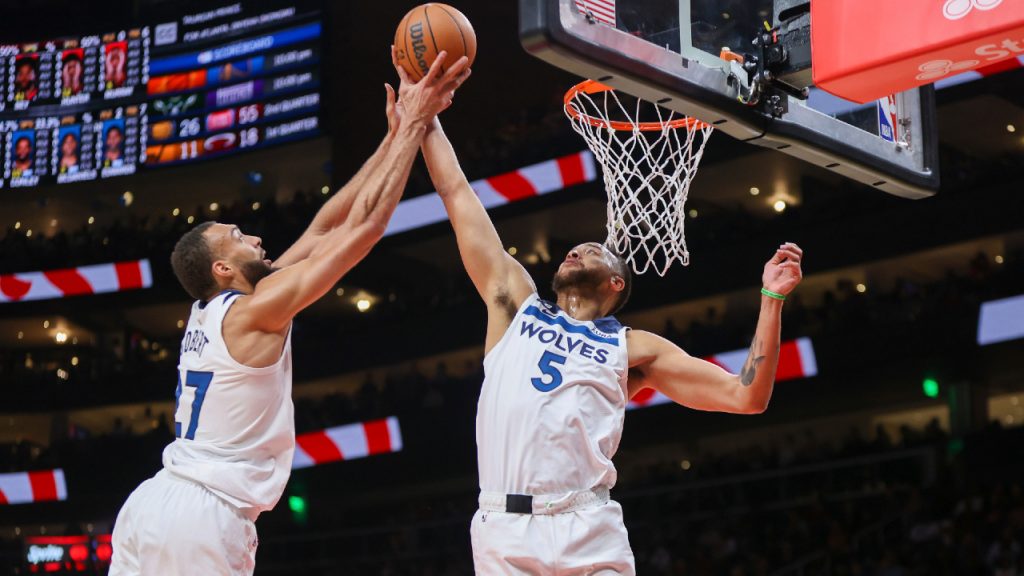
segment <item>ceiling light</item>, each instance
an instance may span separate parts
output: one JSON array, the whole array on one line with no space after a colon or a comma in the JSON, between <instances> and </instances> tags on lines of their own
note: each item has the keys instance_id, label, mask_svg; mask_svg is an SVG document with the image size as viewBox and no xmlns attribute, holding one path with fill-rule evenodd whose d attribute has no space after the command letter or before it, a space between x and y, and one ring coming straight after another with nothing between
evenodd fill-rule
<instances>
[{"instance_id":1,"label":"ceiling light","mask_svg":"<svg viewBox=\"0 0 1024 576\"><path fill-rule=\"evenodd\" d=\"M328 194L330 190L329 186L326 185L321 188L321 191L323 195L327 195Z\"/></svg>"},{"instance_id":2,"label":"ceiling light","mask_svg":"<svg viewBox=\"0 0 1024 576\"><path fill-rule=\"evenodd\" d=\"M126 207L130 206L134 202L134 197L133 193L129 191L125 191L121 196L122 204Z\"/></svg>"},{"instance_id":3,"label":"ceiling light","mask_svg":"<svg viewBox=\"0 0 1024 576\"><path fill-rule=\"evenodd\" d=\"M1016 128L1014 124L1009 124L1006 126L1006 130L1011 133L1012 133L1016 132Z\"/></svg>"},{"instance_id":4,"label":"ceiling light","mask_svg":"<svg viewBox=\"0 0 1024 576\"><path fill-rule=\"evenodd\" d=\"M777 200L773 205L773 209L778 213L783 212L787 207L787 203L783 200Z\"/></svg>"},{"instance_id":5,"label":"ceiling light","mask_svg":"<svg viewBox=\"0 0 1024 576\"><path fill-rule=\"evenodd\" d=\"M1001 255L996 255L994 259L997 264L1003 264L1004 260L1003 256Z\"/></svg>"},{"instance_id":6,"label":"ceiling light","mask_svg":"<svg viewBox=\"0 0 1024 576\"><path fill-rule=\"evenodd\" d=\"M54 337L57 344L61 344L65 343L68 338L68 334L63 331L57 331Z\"/></svg>"},{"instance_id":7,"label":"ceiling light","mask_svg":"<svg viewBox=\"0 0 1024 576\"><path fill-rule=\"evenodd\" d=\"M77 356L73 356L71 359L71 365L74 366L78 366L79 362L79 358Z\"/></svg>"},{"instance_id":8,"label":"ceiling light","mask_svg":"<svg viewBox=\"0 0 1024 576\"><path fill-rule=\"evenodd\" d=\"M92 224L95 222L95 218L92 216L90 216L87 221L87 223L91 225Z\"/></svg>"},{"instance_id":9,"label":"ceiling light","mask_svg":"<svg viewBox=\"0 0 1024 576\"><path fill-rule=\"evenodd\" d=\"M187 223L190 224L194 223L195 219L195 217L190 215L187 219Z\"/></svg>"},{"instance_id":10,"label":"ceiling light","mask_svg":"<svg viewBox=\"0 0 1024 576\"><path fill-rule=\"evenodd\" d=\"M372 306L371 301L365 298L360 298L362 299L357 300L356 305L357 309L361 312L365 312L369 310Z\"/></svg>"},{"instance_id":11,"label":"ceiling light","mask_svg":"<svg viewBox=\"0 0 1024 576\"><path fill-rule=\"evenodd\" d=\"M692 209L690 210L689 211L689 216L694 219L698 217L698 212L696 209Z\"/></svg>"},{"instance_id":12,"label":"ceiling light","mask_svg":"<svg viewBox=\"0 0 1024 576\"><path fill-rule=\"evenodd\" d=\"M180 212L180 209L176 207L172 211L172 216L176 216L175 217L179 216Z\"/></svg>"},{"instance_id":13,"label":"ceiling light","mask_svg":"<svg viewBox=\"0 0 1024 576\"><path fill-rule=\"evenodd\" d=\"M49 320L44 320L43 324L43 328L46 329L48 329L50 325L50 324Z\"/></svg>"},{"instance_id":14,"label":"ceiling light","mask_svg":"<svg viewBox=\"0 0 1024 576\"><path fill-rule=\"evenodd\" d=\"M209 206L209 210L212 212L216 212L219 208L219 204L216 202L212 202Z\"/></svg>"},{"instance_id":15,"label":"ceiling light","mask_svg":"<svg viewBox=\"0 0 1024 576\"><path fill-rule=\"evenodd\" d=\"M760 193L760 191L758 187L751 187L749 191L751 195L756 196Z\"/></svg>"},{"instance_id":16,"label":"ceiling light","mask_svg":"<svg viewBox=\"0 0 1024 576\"><path fill-rule=\"evenodd\" d=\"M336 295L340 297L344 295L344 291L345 292L343 288L340 287L336 289Z\"/></svg>"},{"instance_id":17,"label":"ceiling light","mask_svg":"<svg viewBox=\"0 0 1024 576\"><path fill-rule=\"evenodd\" d=\"M856 285L856 289L858 293L865 293L866 291L866 285L862 283L859 283Z\"/></svg>"},{"instance_id":18,"label":"ceiling light","mask_svg":"<svg viewBox=\"0 0 1024 576\"><path fill-rule=\"evenodd\" d=\"M259 210L261 206L260 202L257 201L252 203L252 210L255 211Z\"/></svg>"},{"instance_id":19,"label":"ceiling light","mask_svg":"<svg viewBox=\"0 0 1024 576\"><path fill-rule=\"evenodd\" d=\"M21 341L24 337L24 332L22 331L18 331L17 335L17 339Z\"/></svg>"},{"instance_id":20,"label":"ceiling light","mask_svg":"<svg viewBox=\"0 0 1024 576\"><path fill-rule=\"evenodd\" d=\"M517 247L513 246L512 246L508 248L508 253L513 256L514 256L518 253Z\"/></svg>"},{"instance_id":21,"label":"ceiling light","mask_svg":"<svg viewBox=\"0 0 1024 576\"><path fill-rule=\"evenodd\" d=\"M180 319L179 319L176 324L177 328L180 329L184 328L185 324L184 320Z\"/></svg>"},{"instance_id":22,"label":"ceiling light","mask_svg":"<svg viewBox=\"0 0 1024 576\"><path fill-rule=\"evenodd\" d=\"M21 228L21 222L17 220L14 226L14 229L17 230Z\"/></svg>"},{"instance_id":23,"label":"ceiling light","mask_svg":"<svg viewBox=\"0 0 1024 576\"><path fill-rule=\"evenodd\" d=\"M58 220L56 219L51 219L50 224L51 227L56 227L58 224Z\"/></svg>"},{"instance_id":24,"label":"ceiling light","mask_svg":"<svg viewBox=\"0 0 1024 576\"><path fill-rule=\"evenodd\" d=\"M33 233L34 232L30 229L29 228L26 232L26 237L31 237Z\"/></svg>"}]
</instances>

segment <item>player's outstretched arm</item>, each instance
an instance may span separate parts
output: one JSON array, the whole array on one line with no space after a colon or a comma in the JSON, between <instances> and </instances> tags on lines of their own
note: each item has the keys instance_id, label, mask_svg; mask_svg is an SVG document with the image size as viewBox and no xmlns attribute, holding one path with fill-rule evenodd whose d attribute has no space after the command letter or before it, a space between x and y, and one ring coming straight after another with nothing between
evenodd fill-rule
<instances>
[{"instance_id":1,"label":"player's outstretched arm","mask_svg":"<svg viewBox=\"0 0 1024 576\"><path fill-rule=\"evenodd\" d=\"M490 305L494 300L506 297L510 299L513 307L517 308L535 289L533 282L521 264L505 251L501 240L485 208L465 177L451 144L444 132L439 120L435 117L422 145L423 155L432 180L444 204L455 232L462 260L470 277L481 296Z\"/></svg>"},{"instance_id":2,"label":"player's outstretched arm","mask_svg":"<svg viewBox=\"0 0 1024 576\"><path fill-rule=\"evenodd\" d=\"M382 237L407 182L411 166L431 119L450 105L453 92L465 80L468 61L463 57L442 76L441 71L445 55L443 51L424 78L404 92L402 101L396 103L394 90L387 86L387 107L389 122L397 123L395 135L377 169L368 174L361 187L355 192L348 215L343 223L326 234L311 251L307 258L268 276L258 283L252 295L236 305L249 326L264 332L280 332L286 329L294 315L324 295L349 270L365 257L374 244Z\"/></svg>"},{"instance_id":3,"label":"player's outstretched arm","mask_svg":"<svg viewBox=\"0 0 1024 576\"><path fill-rule=\"evenodd\" d=\"M455 232L461 257L472 282L490 310L494 307L506 311L510 308L518 308L525 299L536 290L531 278L519 262L505 252L502 242L490 218L475 192L471 187L459 163L457 156L438 119L434 117L422 146L423 156L433 183L444 204ZM392 48L393 63L401 79L400 93L410 84L408 76L397 60L397 53ZM490 332L503 333L504 329L499 322L488 329L488 341L492 340Z\"/></svg>"},{"instance_id":4,"label":"player's outstretched arm","mask_svg":"<svg viewBox=\"0 0 1024 576\"><path fill-rule=\"evenodd\" d=\"M772 393L779 355L782 300L763 295L757 327L747 360L739 374L735 375L709 362L690 356L674 344L659 336L643 331L630 331L627 336L627 346L630 360L629 393L631 397L643 388L653 388L680 404L699 410L747 414L762 413L767 407ZM788 243L781 246L765 266L762 285L769 291L784 295L789 294L802 279L801 267L802 251L796 244Z\"/></svg>"}]
</instances>

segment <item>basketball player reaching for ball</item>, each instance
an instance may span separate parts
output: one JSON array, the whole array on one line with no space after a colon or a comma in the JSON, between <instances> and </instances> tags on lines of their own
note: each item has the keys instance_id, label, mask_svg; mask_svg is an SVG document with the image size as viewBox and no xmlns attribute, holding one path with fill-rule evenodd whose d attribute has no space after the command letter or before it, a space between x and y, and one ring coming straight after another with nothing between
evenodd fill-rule
<instances>
[{"instance_id":1,"label":"basketball player reaching for ball","mask_svg":"<svg viewBox=\"0 0 1024 576\"><path fill-rule=\"evenodd\" d=\"M295 438L291 385L290 325L294 316L326 293L346 272L356 265L382 236L406 184L412 163L432 118L451 104L452 93L470 74L464 57L442 75L443 52L420 83L407 86L397 104L394 91L387 85L388 132L379 148L347 185L325 203L301 238L274 263L267 260L260 239L224 223L204 223L183 235L171 256L173 270L187 292L195 299L181 347L175 413L175 440L163 451L163 469L133 492L119 513L114 530L111 575L226 575L253 574L257 541L254 521L261 512L274 508L290 475Z\"/></svg>"},{"instance_id":2,"label":"basketball player reaching for ball","mask_svg":"<svg viewBox=\"0 0 1024 576\"><path fill-rule=\"evenodd\" d=\"M755 336L746 362L739 376L688 354L669 341L649 332L624 328L612 315L624 305L630 293L631 277L627 263L599 243L587 242L569 251L554 277L555 303L541 299L527 271L505 250L487 213L462 172L453 150L436 117L422 147L426 163L453 225L464 266L488 309L484 362L485 376L478 404L477 425L480 507L472 521L471 536L477 575L517 574L546 575L635 574L635 567L619 505L608 498L617 476L612 460L619 443L627 400L645 387L660 391L678 403L699 410L754 414L764 411L771 396L778 359L782 299L801 281L801 249L790 242L779 247L763 268L762 287L775 296L763 295Z\"/></svg>"}]
</instances>

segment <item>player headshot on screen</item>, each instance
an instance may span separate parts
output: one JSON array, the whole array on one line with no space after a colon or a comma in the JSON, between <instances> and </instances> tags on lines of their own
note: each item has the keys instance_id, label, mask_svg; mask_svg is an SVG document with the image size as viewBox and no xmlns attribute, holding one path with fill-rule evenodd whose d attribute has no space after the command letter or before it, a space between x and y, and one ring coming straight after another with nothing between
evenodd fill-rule
<instances>
[{"instance_id":1,"label":"player headshot on screen","mask_svg":"<svg viewBox=\"0 0 1024 576\"><path fill-rule=\"evenodd\" d=\"M246 234L235 225L213 222L202 223L181 236L169 258L174 274L194 301L180 348L175 415L176 438L163 450L163 469L131 493L117 517L112 534L113 555L109 576L252 575L258 541L254 520L277 504L289 479L295 446L295 425L293 411L291 329L293 316L325 295L382 237L408 180L412 165L431 120L451 104L453 93L468 75L468 60L462 58L442 74L443 52L422 82L407 86L399 103L391 86L386 87L387 132L378 149L348 183L322 206L300 238L275 261L269 260L259 237Z\"/></svg>"},{"instance_id":2,"label":"player headshot on screen","mask_svg":"<svg viewBox=\"0 0 1024 576\"><path fill-rule=\"evenodd\" d=\"M61 173L77 171L79 159L79 142L74 132L67 132L60 141L60 150L61 154L59 168Z\"/></svg>"},{"instance_id":3,"label":"player headshot on screen","mask_svg":"<svg viewBox=\"0 0 1024 576\"><path fill-rule=\"evenodd\" d=\"M120 165L122 163L123 145L123 133L120 127L113 125L107 129L104 140L104 157L105 165L110 166Z\"/></svg>"},{"instance_id":4,"label":"player headshot on screen","mask_svg":"<svg viewBox=\"0 0 1024 576\"><path fill-rule=\"evenodd\" d=\"M26 136L17 137L15 144L13 169L15 176L27 175L31 175L34 160L33 145L32 140Z\"/></svg>"},{"instance_id":5,"label":"player headshot on screen","mask_svg":"<svg viewBox=\"0 0 1024 576\"><path fill-rule=\"evenodd\" d=\"M126 78L125 68L126 60L126 45L122 42L111 44L106 46L104 77L107 89L120 87L125 84Z\"/></svg>"},{"instance_id":6,"label":"player headshot on screen","mask_svg":"<svg viewBox=\"0 0 1024 576\"><path fill-rule=\"evenodd\" d=\"M70 96L78 94L83 90L82 80L83 66L81 55L76 51L69 51L64 54L61 73L62 83L62 96Z\"/></svg>"},{"instance_id":7,"label":"player headshot on screen","mask_svg":"<svg viewBox=\"0 0 1024 576\"><path fill-rule=\"evenodd\" d=\"M30 57L22 57L17 59L15 70L15 100L34 100L38 94L38 62L36 58Z\"/></svg>"},{"instance_id":8,"label":"player headshot on screen","mask_svg":"<svg viewBox=\"0 0 1024 576\"><path fill-rule=\"evenodd\" d=\"M464 267L486 306L488 319L485 337L485 376L479 397L477 420L479 506L470 528L476 575L575 574L636 574L635 564L619 504L609 498L618 475L612 459L620 442L627 402L644 388L655 389L680 404L700 410L745 414L763 413L771 397L778 360L783 299L800 283L802 250L790 242L777 248L763 268L759 318L748 358L740 374L734 375L717 365L692 357L668 340L650 332L626 328L613 315L627 303L632 283L630 264L599 242L586 242L569 249L553 278L554 301L542 299L530 274L505 248L480 200L468 182L436 117L421 147L427 168L452 224ZM401 81L400 96L409 78L395 58Z\"/></svg>"}]
</instances>

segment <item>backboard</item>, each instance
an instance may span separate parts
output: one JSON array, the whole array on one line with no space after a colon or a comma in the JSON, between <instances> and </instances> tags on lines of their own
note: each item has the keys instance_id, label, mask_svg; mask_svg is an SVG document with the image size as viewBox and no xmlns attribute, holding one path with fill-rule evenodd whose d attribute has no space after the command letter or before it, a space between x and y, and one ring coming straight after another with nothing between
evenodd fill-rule
<instances>
[{"instance_id":1,"label":"backboard","mask_svg":"<svg viewBox=\"0 0 1024 576\"><path fill-rule=\"evenodd\" d=\"M934 89L930 86L904 92L867 105L851 103L811 87L810 18L807 0L520 0L520 40L527 51L550 64L706 122L733 138L789 154L889 193L908 198L930 197L938 187L937 146ZM756 77L752 60L769 61L768 45L781 46L784 37L788 68L774 68ZM747 57L748 66L722 58L723 47ZM761 47L752 43L760 37Z\"/></svg>"}]
</instances>

